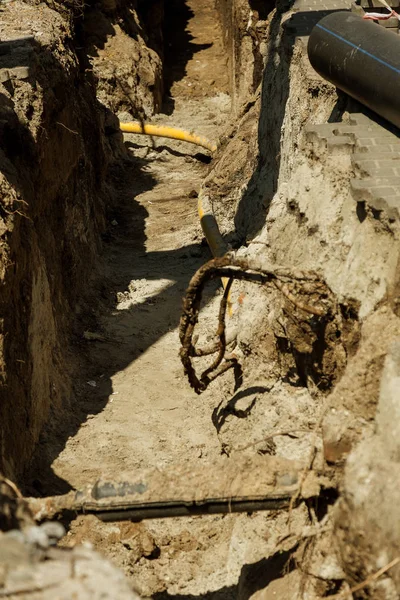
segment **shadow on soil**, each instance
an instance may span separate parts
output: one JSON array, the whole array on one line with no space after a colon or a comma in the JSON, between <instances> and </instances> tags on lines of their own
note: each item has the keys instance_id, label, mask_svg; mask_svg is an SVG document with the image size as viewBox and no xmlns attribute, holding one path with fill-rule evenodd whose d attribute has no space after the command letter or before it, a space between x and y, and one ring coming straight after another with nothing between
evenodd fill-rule
<instances>
[{"instance_id":1,"label":"shadow on soil","mask_svg":"<svg viewBox=\"0 0 400 600\"><path fill-rule=\"evenodd\" d=\"M286 109L286 105L289 95L290 82L289 71L293 52L294 36L286 36L279 42L281 32L283 12L287 6L274 13L271 21L269 33L268 59L265 67L261 95L261 113L258 130L259 160L258 164L243 196L239 203L235 217L235 228L242 239L256 234L264 225L266 214L272 199L277 189L280 163L280 153L281 131Z\"/></svg>"},{"instance_id":2,"label":"shadow on soil","mask_svg":"<svg viewBox=\"0 0 400 600\"><path fill-rule=\"evenodd\" d=\"M238 206L235 218L235 226L241 241L254 236L261 230L264 225L270 204L277 190L281 163L281 142L282 128L286 112L286 105L289 98L290 88L290 71L294 48L295 36L308 36L315 24L322 18L334 11L326 10L294 13L291 18L282 23L283 14L293 5L293 0L282 0L277 3L277 9L272 18L269 31L268 58L264 70L261 97L261 112L258 129L259 160L245 192ZM340 101L331 118L338 118L344 101Z\"/></svg>"},{"instance_id":3,"label":"shadow on soil","mask_svg":"<svg viewBox=\"0 0 400 600\"><path fill-rule=\"evenodd\" d=\"M242 568L237 585L233 586L227 586L219 590L213 591L198 595L182 594L169 594L165 592L154 594L153 599L156 600L230 600L233 598L239 598L242 600L247 600L258 591L264 589L272 582L282 577L293 570L294 564L291 559L293 550L279 552L268 558L264 558L257 562L252 564L246 564Z\"/></svg>"},{"instance_id":4,"label":"shadow on soil","mask_svg":"<svg viewBox=\"0 0 400 600\"><path fill-rule=\"evenodd\" d=\"M212 46L212 44L197 44L193 42L193 36L189 33L188 28L189 21L194 15L193 11L188 5L187 0L170 0L165 16L164 31L164 77L165 91L167 96L163 110L167 114L172 114L175 104L173 99L170 95L173 84L184 78L186 74L186 66L196 53Z\"/></svg>"},{"instance_id":5,"label":"shadow on soil","mask_svg":"<svg viewBox=\"0 0 400 600\"><path fill-rule=\"evenodd\" d=\"M108 265L106 277L96 283L85 303L85 310L79 318L74 347L86 372L85 380L76 385L76 395L79 400L64 420L55 418L55 422L48 427L39 444L34 463L34 476L30 478L29 493L33 495L46 495L67 493L71 488L68 483L54 474L50 465L64 448L67 440L77 432L88 416L97 414L104 409L113 391L112 378L116 373L124 369L167 333L176 329L179 323L183 296L191 276L202 264L211 258L207 245L201 241L169 251L150 252L146 250L145 222L149 214L145 207L134 200L136 195L152 189L157 182L142 170L149 161L135 159L113 169L112 177L119 202L108 217L112 224L103 236L106 261ZM122 310L115 309L119 294L124 294L137 281L139 286L141 281L168 280L167 285L137 302L132 301L129 307ZM196 199L181 197L188 210L196 211ZM215 285L209 287L204 296L205 304L215 292ZM94 332L99 339L85 340L84 331ZM171 213L171 229L180 229ZM96 381L95 389L86 382ZM115 339L110 338L110 331L115 335ZM167 199L160 204L168 206ZM101 325L107 321L106 330Z\"/></svg>"},{"instance_id":6,"label":"shadow on soil","mask_svg":"<svg viewBox=\"0 0 400 600\"><path fill-rule=\"evenodd\" d=\"M2 283L0 291L0 309L3 338L0 413L0 470L7 472L9 465L27 464L41 424L49 414L51 404L59 404L63 393L50 382L46 393L37 394L38 384L35 390L35 370L43 372L34 348L43 333L38 330L38 299L32 298L39 278L46 280L47 292L42 289L40 310L44 312L46 293L52 300L52 311L48 318L63 341L66 324L95 266L95 258L100 248L99 235L104 226L104 176L107 166L101 120L104 113L100 105L95 104L93 83L77 66L74 74L75 96L86 109L80 114L74 114L68 96L70 81L63 65L58 63L56 56L31 36L0 42L0 69L7 75L2 87L9 93L0 93L0 168L3 184L3 194L0 200L0 217L5 224L2 260ZM29 123L35 116L33 105L26 108L27 121L21 120L15 110L14 100L24 98L17 80L13 80L12 70L21 67L29 68L25 85L42 89L43 113L48 124L46 131L40 125L34 139L29 124L34 130L35 122ZM40 343L50 345L45 367L51 375L61 372L60 342L51 339ZM85 179L85 185L75 186L77 172ZM84 236L78 232L87 226ZM6 181L15 191L7 189ZM91 119L86 118L92 108ZM2 464L3 457L8 464Z\"/></svg>"},{"instance_id":7,"label":"shadow on soil","mask_svg":"<svg viewBox=\"0 0 400 600\"><path fill-rule=\"evenodd\" d=\"M56 274L51 262L46 266L52 281L52 298L64 297L71 313L66 314L66 307L60 308L55 300L54 311L64 324L74 319L74 309L83 302L85 308L78 318L72 346L63 348L64 353L86 370L85 381L75 383L76 401L66 398L64 407L52 408L46 428L37 444L31 467L19 481L26 494L39 496L64 493L70 490L69 484L52 473L51 464L63 449L68 439L75 434L88 417L102 412L113 390L111 377L140 356L161 337L178 326L183 295L191 276L210 256L208 249L201 241L171 251L146 252L145 222L148 211L136 201L135 196L154 187L157 181L145 171L149 161L135 158L114 169L111 176L119 206L107 206L107 223L118 222L117 226L110 225L102 235L106 253L119 265L118 270L100 281L94 272L94 288L89 276L93 268L93 256L88 256L88 248L77 246L77 255L83 266L77 264L65 245ZM6 284L16 297L5 299L4 321L6 331L14 333L5 337L5 371L13 374L9 381L10 396L0 402L0 420L10 422L7 411L11 410L16 429L9 436L17 456L23 457L25 438L19 442L18 431L30 428L26 414L30 402L29 393L32 364L28 342L29 312L21 306L30 302L29 295L34 274L32 265L20 265L20 271L26 270L26 278L16 285L11 267ZM3 151L15 166L3 170L4 175L16 188L21 187L21 197L29 200L33 210L37 201L35 182L43 176L46 166L37 162L38 150L29 130L14 113L12 103L3 96L4 109L15 119L9 132L7 122L0 131ZM179 55L179 60L169 74L170 85L184 76L186 63L198 51L208 46L194 44L185 29L192 13L184 0L174 0L174 9L169 13L175 17L173 30L179 34L171 41L170 64ZM57 235L62 240L62 224L71 199L86 190L71 190L71 197L62 199L63 205L54 207L54 199L49 201L49 219L20 219L22 245L29 246L30 237L37 234L41 237L41 247ZM169 279L168 286L124 311L116 311L116 294L125 292L133 279ZM90 341L82 335L87 331L106 336L99 324L99 316L102 312L112 314L119 339L107 339L107 343L97 340ZM101 144L92 142L92 135L82 128L85 148L89 163L103 168L104 158L99 156ZM92 217L97 236L104 227L103 216L92 207ZM179 153L169 150L174 156L207 162L202 154ZM31 39L32 52L47 55L47 51ZM196 198L183 198L189 209L196 210ZM17 389L21 404L17 415L13 395ZM99 206L104 200L104 190L96 190ZM27 180L22 182L17 173L29 173ZM171 214L171 228L180 228ZM94 389L86 383L92 380L99 382ZM68 128L60 128L61 134L71 135ZM16 356L23 359L13 369ZM26 64L25 56L14 65ZM60 111L66 99L59 98ZM44 99L44 112L48 102L47 95ZM84 127L92 127L93 123L85 123ZM105 23L104 35L109 33ZM97 179L102 183L103 173ZM140 261L142 269L136 269ZM89 175L96 177L94 170Z\"/></svg>"},{"instance_id":8,"label":"shadow on soil","mask_svg":"<svg viewBox=\"0 0 400 600\"><path fill-rule=\"evenodd\" d=\"M249 416L257 401L257 394L262 394L271 391L272 387L258 386L251 386L243 390L240 390L225 404L223 400L214 410L212 416L212 421L216 429L217 433L219 433L227 419L232 415L238 418L245 418ZM244 408L238 408L237 403L247 397L250 397L249 404Z\"/></svg>"}]
</instances>

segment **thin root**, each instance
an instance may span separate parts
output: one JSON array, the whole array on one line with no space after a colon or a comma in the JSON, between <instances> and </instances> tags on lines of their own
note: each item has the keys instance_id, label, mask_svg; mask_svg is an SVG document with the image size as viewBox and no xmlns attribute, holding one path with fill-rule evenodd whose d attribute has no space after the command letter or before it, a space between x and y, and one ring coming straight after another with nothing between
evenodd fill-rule
<instances>
[{"instance_id":1,"label":"thin root","mask_svg":"<svg viewBox=\"0 0 400 600\"><path fill-rule=\"evenodd\" d=\"M287 286L290 281L306 284L322 282L315 273L298 272L280 268L273 271L263 269L245 260L227 255L221 258L215 258L201 267L192 278L189 284L184 302L179 331L181 344L180 357L192 388L199 394L204 391L212 380L237 364L237 359L234 355L226 356L226 350L225 319L229 293L233 280L237 279L260 284L273 284L294 306L307 313L320 317L326 315L332 307L312 306L297 299ZM198 320L202 295L206 282L216 278L224 278L228 280L220 305L217 334L219 341L214 347L203 349L196 349L193 342L194 330ZM217 356L210 366L198 377L192 362L192 357L208 355L217 352Z\"/></svg>"},{"instance_id":2,"label":"thin root","mask_svg":"<svg viewBox=\"0 0 400 600\"><path fill-rule=\"evenodd\" d=\"M2 476L0 476L0 483L3 483L9 487L13 492L17 498L22 499L23 499L23 496L16 484L7 478Z\"/></svg>"},{"instance_id":3,"label":"thin root","mask_svg":"<svg viewBox=\"0 0 400 600\"><path fill-rule=\"evenodd\" d=\"M341 592L332 596L330 596L330 600L346 600L347 598L351 598L352 594L361 590L377 580L382 575L400 562L400 557L396 557L396 558L370 576L362 582L356 585L347 591Z\"/></svg>"}]
</instances>

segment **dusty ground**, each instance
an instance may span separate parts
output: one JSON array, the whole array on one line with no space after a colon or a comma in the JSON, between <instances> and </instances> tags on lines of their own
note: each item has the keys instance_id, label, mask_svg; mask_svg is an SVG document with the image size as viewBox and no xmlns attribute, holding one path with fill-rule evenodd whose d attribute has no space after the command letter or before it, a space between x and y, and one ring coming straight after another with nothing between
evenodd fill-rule
<instances>
[{"instance_id":1,"label":"dusty ground","mask_svg":"<svg viewBox=\"0 0 400 600\"><path fill-rule=\"evenodd\" d=\"M196 148L179 143L127 135L126 144L138 160L118 172L120 206L111 217L107 234L106 271L99 290L102 308L77 314L81 327L77 347L83 371L75 384L79 400L73 420L45 440L41 452L49 458L32 484L41 494L62 492L98 478L145 467L197 461L234 452L273 433L280 433L273 442L253 445L247 451L305 459L315 441L312 431L319 417L320 399L302 387L293 387L289 381L282 379L280 366L251 369L237 390L231 372L199 397L189 387L178 358L179 343L177 328L183 294L194 271L210 257L199 226L196 208L196 193L207 172L207 157ZM74 521L63 543L69 547L87 539L124 569L141 594L167 597L178 595L224 598L247 598L292 567L287 550L298 542L278 548L278 539L288 531L288 516L284 512L195 518L130 524L104 525L93 517L81 517ZM181 38L174 41L180 59L170 74L170 99L164 113L153 120L190 129L215 140L223 132L230 119L226 61L222 49L222 38L212 0L190 0L186 41L189 54L184 58ZM220 287L215 285L209 291L199 330L205 340L215 328ZM290 527L299 532L309 521L305 507L293 511Z\"/></svg>"},{"instance_id":2,"label":"dusty ground","mask_svg":"<svg viewBox=\"0 0 400 600\"><path fill-rule=\"evenodd\" d=\"M336 484L344 467L343 457L359 439L372 432L383 364L389 341L396 336L400 325L375 289L365 285L365 252L358 252L349 277L343 253L349 222L366 248L376 248L377 224L367 220L360 230L348 187L352 169L347 155L326 156L312 152L304 137L305 125L344 118L344 110L333 88L316 80L305 59L304 47L282 33L279 10L246 20L248 2L240 2L245 43L239 48L260 48L242 58L262 71L261 39L267 60L263 85L257 90L257 75L250 87L254 93L232 119L227 60L213 0L174 1L166 15L165 94L163 110L152 122L181 127L225 143L210 167L210 157L198 148L173 141L126 136L127 155L112 167L102 273L96 274L92 297L74 311L75 355L70 360L76 371L74 412L45 433L35 460L35 474L26 485L31 494L59 494L101 477L174 464L201 465L207 459L257 453L296 459L321 471ZM319 599L346 587L335 544L347 522L337 510L337 490L325 489L319 498L291 511L164 520L106 525L85 515L74 520L61 544L71 548L87 540L123 570L139 594L165 599L172 596L247 600L258 591L257 598ZM228 372L199 397L190 389L179 360L178 324L183 294L194 271L210 257L197 219L197 196L200 186L210 193L222 229L230 241L241 247L237 254L263 263L319 269L330 288L321 286L332 309L327 317L311 316L273 287L235 284L234 298L239 300L237 351L244 369L242 382ZM122 121L135 117L134 102L112 105L113 93L106 86L120 41L130 55L132 45L126 33L116 27L93 58L101 80L98 88L102 101L117 110ZM221 287L217 282L208 288L198 330L202 344L215 331ZM143 94L152 101L153 83L143 75ZM383 230L382 238L391 251L394 240ZM308 296L322 300L311 286ZM119 66L131 70L120 56ZM250 38L253 25L259 34Z\"/></svg>"}]
</instances>

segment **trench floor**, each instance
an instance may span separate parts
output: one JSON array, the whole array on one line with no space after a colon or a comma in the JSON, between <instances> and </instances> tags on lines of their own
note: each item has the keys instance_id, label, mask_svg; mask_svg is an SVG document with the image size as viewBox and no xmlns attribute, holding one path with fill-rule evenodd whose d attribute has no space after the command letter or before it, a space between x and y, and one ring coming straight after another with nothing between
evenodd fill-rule
<instances>
[{"instance_id":1,"label":"trench floor","mask_svg":"<svg viewBox=\"0 0 400 600\"><path fill-rule=\"evenodd\" d=\"M211 256L204 241L197 215L196 193L209 168L207 152L194 146L163 139L148 140L143 137L127 135L126 143L139 165L123 175L129 186L121 188L123 207L111 222L103 292L116 302L108 311L96 315L95 325L88 323L85 335L85 371L78 386L81 404L88 415L54 461L52 467L56 478L77 489L102 475L109 477L149 467L162 467L172 463L201 461L221 454L221 446L211 416L219 401L215 389L199 397L189 387L179 359L178 325L183 295L191 276ZM246 529L253 533L259 530L259 520L236 516L162 520L140 524L104 525L92 517L82 517L73 522L64 544L70 546L82 541L89 541L123 568L143 595L216 595L220 598L235 597L246 548ZM182 19L187 20L184 32L168 42L170 96L167 100L166 114L157 115L154 121L189 129L213 139L219 135L229 120L228 71L214 0L188 0ZM209 292L208 304L203 312L204 327L215 330L219 290L217 286Z\"/></svg>"},{"instance_id":2,"label":"trench floor","mask_svg":"<svg viewBox=\"0 0 400 600\"><path fill-rule=\"evenodd\" d=\"M212 386L199 397L190 389L179 360L178 326L184 292L193 273L211 257L198 222L196 193L208 170L209 156L199 148L175 141L127 135L126 144L136 160L124 171L119 191L122 206L110 221L101 291L106 309L94 313L86 324L82 344L82 373L76 384L84 419L77 415L77 425L52 463L53 478L59 491L80 487L102 476L109 478L141 469L185 462L196 463L219 456L223 451L219 426L214 417L223 400L228 402L234 392L233 377L227 373L222 384ZM69 547L87 540L122 568L142 595L157 598L249 598L255 591L264 587L283 570L287 557L285 553L274 558L267 568L266 557L274 554L277 537L287 528L287 515L263 513L149 521L142 523L103 524L94 517L84 516L73 521L63 544ZM227 59L223 49L223 38L213 0L187 0L179 29L184 32L168 41L167 63L169 91L164 114L157 115L154 121L188 129L214 140L222 133L230 118L230 107ZM299 406L311 411L309 395L302 390L295 391L296 403L289 409L282 390L276 387L268 398L269 408L259 402L259 411L239 438L236 423L244 421L239 410L231 424L228 418L227 437L235 444L245 443L250 435L256 439L265 434L265 411L269 409L267 429L273 423L280 427L279 413L292 424ZM201 317L199 333L205 337L216 328L220 289L217 285L209 291ZM311 412L304 417L312 422ZM281 401L285 409L276 408Z\"/></svg>"}]
</instances>

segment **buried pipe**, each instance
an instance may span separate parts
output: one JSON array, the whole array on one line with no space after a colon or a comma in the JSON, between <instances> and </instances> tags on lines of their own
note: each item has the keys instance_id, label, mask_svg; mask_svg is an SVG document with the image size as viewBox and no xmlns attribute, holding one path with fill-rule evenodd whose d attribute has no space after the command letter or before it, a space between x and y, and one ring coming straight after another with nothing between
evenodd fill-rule
<instances>
[{"instance_id":1,"label":"buried pipe","mask_svg":"<svg viewBox=\"0 0 400 600\"><path fill-rule=\"evenodd\" d=\"M201 189L198 198L198 213L202 229L210 249L214 258L221 258L229 252L229 248L222 235L220 232L218 224L214 214L211 200ZM231 317L234 311L232 299L230 290L228 290L227 303L228 315ZM221 280L225 291L229 283L229 278L223 278Z\"/></svg>"},{"instance_id":2,"label":"buried pipe","mask_svg":"<svg viewBox=\"0 0 400 600\"><path fill-rule=\"evenodd\" d=\"M184 141L203 147L214 153L217 149L217 145L211 142L205 138L176 128L146 124L138 122L132 122L124 123L120 122L120 130L125 133L139 134L143 135L163 137ZM214 214L210 198L201 189L198 198L198 213L202 229L214 258L221 258L230 250L221 234ZM228 315L233 316L233 305L230 292L228 295ZM222 283L225 290L229 280L223 277Z\"/></svg>"},{"instance_id":3,"label":"buried pipe","mask_svg":"<svg viewBox=\"0 0 400 600\"><path fill-rule=\"evenodd\" d=\"M308 44L308 56L313 68L325 79L399 128L400 126L400 40L397 35L385 28L349 12L340 11L324 17L312 30Z\"/></svg>"},{"instance_id":4,"label":"buried pipe","mask_svg":"<svg viewBox=\"0 0 400 600\"><path fill-rule=\"evenodd\" d=\"M204 147L213 153L217 151L217 145L211 142L205 138L180 129L164 126L145 124L138 122L119 123L121 131L125 133L137 134L162 137L183 141ZM210 198L200 190L198 198L198 212L202 229L214 258L219 258L224 256L229 250L228 246L220 233L216 219L214 215ZM233 313L233 307L230 293L228 296L228 313L231 317ZM228 280L224 278L222 283L225 290L228 284Z\"/></svg>"},{"instance_id":5,"label":"buried pipe","mask_svg":"<svg viewBox=\"0 0 400 600\"><path fill-rule=\"evenodd\" d=\"M122 132L127 133L161 137L183 141L203 147L214 153L217 149L217 145L211 142L204 137L176 128L172 127L147 124L143 124L139 122L120 122L120 128Z\"/></svg>"},{"instance_id":6,"label":"buried pipe","mask_svg":"<svg viewBox=\"0 0 400 600\"><path fill-rule=\"evenodd\" d=\"M211 464L174 465L162 470L155 469L131 474L111 480L99 480L93 485L89 485L80 491L72 491L65 495L42 498L24 498L35 520L39 522L50 519L68 517L67 515L92 514L104 521L140 520L157 518L287 509L292 501L318 496L326 483L325 478L313 471L309 471L305 480L301 477L305 466L298 462L271 456L240 456L229 460L220 459Z\"/></svg>"}]
</instances>

